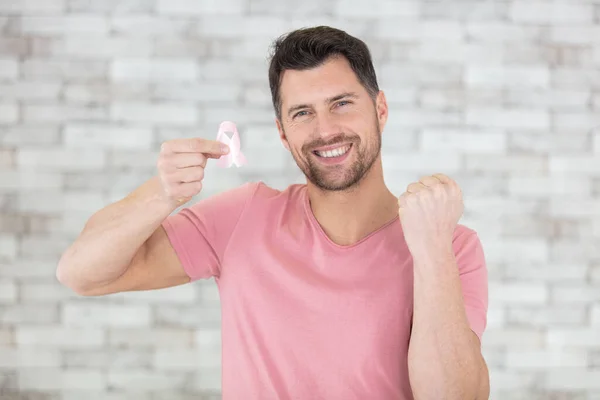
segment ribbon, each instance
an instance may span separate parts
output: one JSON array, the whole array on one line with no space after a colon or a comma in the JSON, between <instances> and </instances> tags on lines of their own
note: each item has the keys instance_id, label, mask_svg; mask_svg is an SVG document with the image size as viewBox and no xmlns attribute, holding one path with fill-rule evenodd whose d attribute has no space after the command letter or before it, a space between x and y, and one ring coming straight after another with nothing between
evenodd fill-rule
<instances>
[{"instance_id":1,"label":"ribbon","mask_svg":"<svg viewBox=\"0 0 600 400\"><path fill-rule=\"evenodd\" d=\"M240 140L238 131L235 123L229 121L225 121L220 124L218 134L216 140L229 146L229 153L220 157L217 162L218 167L228 168L235 164L237 168L247 163L247 161L240 149ZM226 134L231 133L231 138Z\"/></svg>"}]
</instances>

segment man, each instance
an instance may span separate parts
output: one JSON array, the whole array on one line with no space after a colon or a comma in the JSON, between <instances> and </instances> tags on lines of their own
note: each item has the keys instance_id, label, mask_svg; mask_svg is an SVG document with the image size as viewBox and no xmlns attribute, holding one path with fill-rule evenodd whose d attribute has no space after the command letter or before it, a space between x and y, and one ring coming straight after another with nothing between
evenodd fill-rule
<instances>
[{"instance_id":1,"label":"man","mask_svg":"<svg viewBox=\"0 0 600 400\"><path fill-rule=\"evenodd\" d=\"M384 184L380 153L381 136L389 113L384 95L378 87L369 51L363 42L330 26L297 30L276 40L268 74L280 138L308 180L279 192L261 183L251 183L203 200L173 215L173 211L200 191L207 159L226 155L218 142L199 139L173 140L162 144L157 177L147 182L124 199L97 212L59 262L57 279L82 295L96 296L116 292L164 288L214 276L221 295L223 347L222 395L224 400L317 399L340 400L434 399L481 400L489 397L488 371L480 350L480 339L486 324L487 302L487 275L482 247L475 231L458 224L463 208L461 192L456 183L441 173L411 184L398 198Z\"/></svg>"}]
</instances>

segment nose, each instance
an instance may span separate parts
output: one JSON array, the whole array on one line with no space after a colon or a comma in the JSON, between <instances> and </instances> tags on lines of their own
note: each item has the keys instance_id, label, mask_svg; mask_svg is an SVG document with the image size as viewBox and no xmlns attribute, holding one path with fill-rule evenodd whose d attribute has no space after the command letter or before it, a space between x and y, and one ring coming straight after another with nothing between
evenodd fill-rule
<instances>
[{"instance_id":1,"label":"nose","mask_svg":"<svg viewBox=\"0 0 600 400\"><path fill-rule=\"evenodd\" d=\"M338 136L342 136L343 133L339 124L334 115L330 115L329 113L324 113L317 116L317 120L315 136L321 139L322 143L327 143L333 139Z\"/></svg>"}]
</instances>

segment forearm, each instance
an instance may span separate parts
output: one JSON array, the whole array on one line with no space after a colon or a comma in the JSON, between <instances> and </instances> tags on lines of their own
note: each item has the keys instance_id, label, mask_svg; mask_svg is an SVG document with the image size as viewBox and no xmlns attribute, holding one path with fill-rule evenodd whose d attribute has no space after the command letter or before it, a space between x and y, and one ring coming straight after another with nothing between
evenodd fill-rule
<instances>
[{"instance_id":1,"label":"forearm","mask_svg":"<svg viewBox=\"0 0 600 400\"><path fill-rule=\"evenodd\" d=\"M160 184L155 176L123 199L100 210L90 217L81 233L75 241L63 254L58 264L57 277L64 284L76 290L81 290L111 282L123 274L138 250L175 208L166 201L160 191Z\"/></svg>"},{"instance_id":2,"label":"forearm","mask_svg":"<svg viewBox=\"0 0 600 400\"><path fill-rule=\"evenodd\" d=\"M410 382L416 400L442 399L455 400L479 400L481 379L480 375L482 359L477 340L469 326L464 306L461 284L455 259L451 251L445 252L433 252L424 257L414 258L414 304L413 325L408 358Z\"/></svg>"}]
</instances>

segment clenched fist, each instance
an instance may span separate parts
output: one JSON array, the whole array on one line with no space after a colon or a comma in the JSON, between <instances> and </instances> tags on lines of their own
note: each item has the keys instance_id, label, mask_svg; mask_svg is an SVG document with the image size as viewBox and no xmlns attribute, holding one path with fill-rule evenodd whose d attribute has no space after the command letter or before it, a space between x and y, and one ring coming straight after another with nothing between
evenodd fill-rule
<instances>
[{"instance_id":1,"label":"clenched fist","mask_svg":"<svg viewBox=\"0 0 600 400\"><path fill-rule=\"evenodd\" d=\"M229 148L224 144L216 141L199 138L190 138L188 139L178 139L167 141L162 144L157 164L158 174L165 197L170 204L176 207L185 203L201 191L205 168L208 158L217 159L229 152Z\"/></svg>"},{"instance_id":2,"label":"clenched fist","mask_svg":"<svg viewBox=\"0 0 600 400\"><path fill-rule=\"evenodd\" d=\"M441 173L421 178L418 182L412 183L407 187L407 191L398 198L400 220L407 245L413 256L424 256L433 251L452 252L452 242L455 229L464 211L462 193L456 182Z\"/></svg>"}]
</instances>

